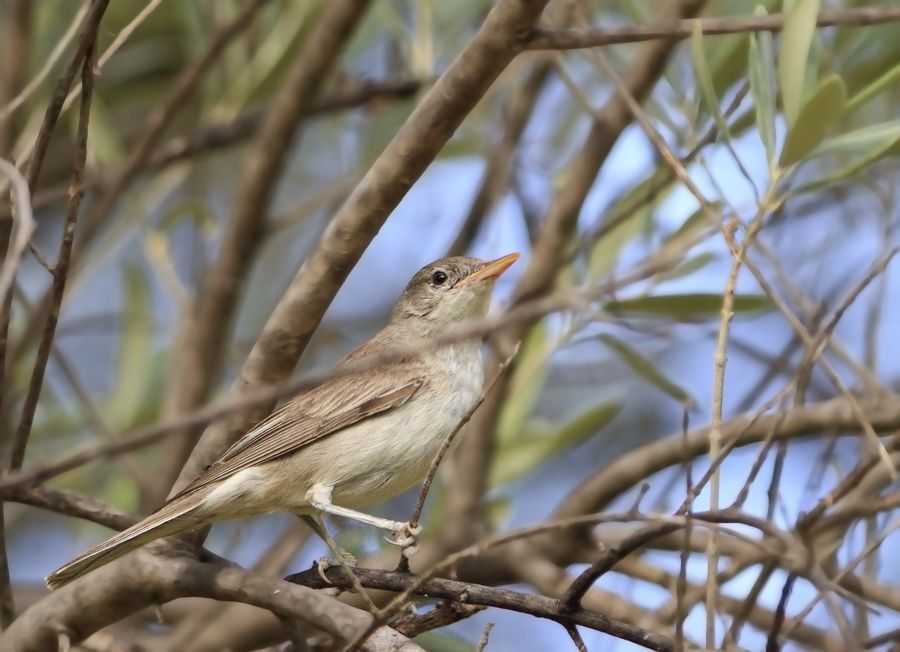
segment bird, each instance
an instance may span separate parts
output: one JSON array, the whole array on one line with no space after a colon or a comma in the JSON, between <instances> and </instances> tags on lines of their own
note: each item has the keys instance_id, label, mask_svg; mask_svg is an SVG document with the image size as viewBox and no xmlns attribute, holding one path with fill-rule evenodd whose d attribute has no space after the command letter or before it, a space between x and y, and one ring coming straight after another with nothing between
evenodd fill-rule
<instances>
[{"instance_id":1,"label":"bird","mask_svg":"<svg viewBox=\"0 0 900 652\"><path fill-rule=\"evenodd\" d=\"M148 517L90 549L47 576L46 585L54 590L156 539L183 533L219 521L281 511L300 515L322 538L328 537L320 516L329 515L346 517L391 532L394 542L408 547L422 528L358 511L396 496L424 479L439 448L479 399L484 385L480 337L470 337L438 347L420 347L420 352L401 353L487 316L496 279L519 258L518 252L489 261L463 256L446 257L426 265L414 275L395 304L386 327L340 361L336 369L352 365L352 371L334 374L331 379L290 399L249 430L189 484ZM367 358L390 362L366 367Z\"/></svg>"}]
</instances>

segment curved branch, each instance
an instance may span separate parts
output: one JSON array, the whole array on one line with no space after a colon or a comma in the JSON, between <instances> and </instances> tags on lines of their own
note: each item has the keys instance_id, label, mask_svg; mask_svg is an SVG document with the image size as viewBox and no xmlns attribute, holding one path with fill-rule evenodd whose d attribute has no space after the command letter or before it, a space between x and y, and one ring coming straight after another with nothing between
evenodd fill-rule
<instances>
[{"instance_id":1,"label":"curved branch","mask_svg":"<svg viewBox=\"0 0 900 652\"><path fill-rule=\"evenodd\" d=\"M685 438L680 432L635 449L618 457L579 485L562 503L554 517L561 518L601 511L615 498L656 472L683 463L686 455L694 458L707 454L709 450L708 427L694 429ZM850 402L841 397L819 403L797 407L756 417L749 414L739 416L721 426L722 443L744 446L762 441L778 425L773 438L778 441L821 432L857 431L860 426ZM863 408L875 430L883 433L900 427L900 400L886 397L863 404Z\"/></svg>"},{"instance_id":2,"label":"curved branch","mask_svg":"<svg viewBox=\"0 0 900 652\"><path fill-rule=\"evenodd\" d=\"M371 615L313 590L278 579L265 577L236 568L204 563L184 558L162 558L139 550L128 565L108 566L93 573L91 581L74 584L52 593L20 616L0 637L0 648L26 652L56 652L58 639L61 634L73 642L80 641L107 624L120 619L150 604L162 604L181 597L204 597L222 601L244 603L268 610L277 616L303 622L322 630L339 640L344 640L372 621ZM364 648L374 652L402 650L412 652L422 649L390 628L381 627Z\"/></svg>"}]
</instances>

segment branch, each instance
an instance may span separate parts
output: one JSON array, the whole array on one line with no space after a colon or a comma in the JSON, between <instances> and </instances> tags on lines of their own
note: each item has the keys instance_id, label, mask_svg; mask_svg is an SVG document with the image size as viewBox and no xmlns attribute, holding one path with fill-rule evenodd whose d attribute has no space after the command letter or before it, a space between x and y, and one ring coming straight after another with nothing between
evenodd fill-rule
<instances>
[{"instance_id":1,"label":"branch","mask_svg":"<svg viewBox=\"0 0 900 652\"><path fill-rule=\"evenodd\" d=\"M155 148L153 153L145 165L145 170L157 170L186 159L211 154L225 148L237 146L254 137L259 131L264 112L251 110L228 122L202 127L193 132L171 137ZM382 100L402 100L412 97L432 81L406 77L399 77L395 79L376 80L360 79L353 80L338 88L329 91L313 102L304 117L313 117L343 110L364 107ZM67 184L57 184L51 187L37 190L32 201L32 208L36 210L47 207L67 196ZM98 169L85 184L86 192L109 187L116 175L103 175ZM0 209L0 220L9 217L9 210Z\"/></svg>"},{"instance_id":2,"label":"branch","mask_svg":"<svg viewBox=\"0 0 900 652\"><path fill-rule=\"evenodd\" d=\"M9 468L15 470L20 469L24 460L25 452L42 387L47 364L51 353L68 276L77 222L84 193L83 183L87 152L88 131L94 83L94 43L85 51L82 68L82 90L76 138L75 154L69 192L69 200L57 262L52 271L53 277L50 307L42 333L30 382L24 400L20 420L11 445Z\"/></svg>"},{"instance_id":3,"label":"branch","mask_svg":"<svg viewBox=\"0 0 900 652\"><path fill-rule=\"evenodd\" d=\"M618 457L578 486L562 503L556 513L556 517L565 517L602 511L613 499L658 471L683 463L686 457L693 458L708 454L709 449L709 427L694 429L686 437L678 433L634 449ZM775 425L774 440L780 441L823 432L859 431L860 426L849 400L841 397L819 403L801 406L756 417L750 414L742 415L722 424L720 431L723 445L745 446L762 441L771 434ZM862 404L875 431L886 433L900 427L900 401L890 396Z\"/></svg>"},{"instance_id":4,"label":"branch","mask_svg":"<svg viewBox=\"0 0 900 652\"><path fill-rule=\"evenodd\" d=\"M27 177L30 190L34 191L49 143L73 80L81 68L84 59L88 51L93 49L100 23L110 0L93 0L77 37L77 47L66 68L56 84L33 147Z\"/></svg>"},{"instance_id":5,"label":"branch","mask_svg":"<svg viewBox=\"0 0 900 652\"><path fill-rule=\"evenodd\" d=\"M53 592L22 614L0 638L0 648L25 652L56 652L59 635L67 637L72 643L82 640L107 624L119 620L149 604L162 604L182 597L203 597L226 602L239 602L265 609L280 617L302 621L342 641L372 621L371 615L313 590L273 578L268 578L236 568L204 563L182 558L160 558L141 551L130 557L130 564L119 567L108 566L92 573L91 579ZM396 650L412 651L421 649L393 630L382 626L364 648L373 652Z\"/></svg>"},{"instance_id":6,"label":"branch","mask_svg":"<svg viewBox=\"0 0 900 652\"><path fill-rule=\"evenodd\" d=\"M713 35L766 31L780 31L784 28L785 14L779 13L765 16L750 16L711 18L698 18L663 22L653 25L595 29L564 29L554 30L542 28L536 29L526 46L530 50L563 49L578 49L659 39L670 40L681 40L690 37L694 28L698 23L704 34ZM856 27L896 21L900 20L900 7L866 7L862 8L825 10L820 13L816 22L819 27L838 26L851 26Z\"/></svg>"},{"instance_id":7,"label":"branch","mask_svg":"<svg viewBox=\"0 0 900 652\"><path fill-rule=\"evenodd\" d=\"M3 497L5 501L19 503L48 510L60 514L90 521L118 531L123 530L135 524L138 520L106 504L100 502L76 492L45 487L24 488L20 487L4 493Z\"/></svg>"},{"instance_id":8,"label":"branch","mask_svg":"<svg viewBox=\"0 0 900 652\"><path fill-rule=\"evenodd\" d=\"M513 296L513 306L547 294L553 289L559 265L571 243L581 209L600 170L619 137L632 120L622 96L616 95L611 98L598 113L583 146L562 177L568 180L566 186L555 195L544 219L529 262ZM488 476L493 457L495 426L508 392L510 373L499 381L472 420L467 438L457 453L457 465L466 481L457 484L447 496L447 515L442 535L448 549L458 548L470 541L474 531L473 526L480 522L482 498L487 488ZM663 42L645 45L635 57L626 74L631 93L642 99L648 95L665 69L674 44ZM704 3L697 0L682 0L672 6L674 15L694 15ZM526 322L508 329L500 335L501 343L523 340L530 324Z\"/></svg>"},{"instance_id":9,"label":"branch","mask_svg":"<svg viewBox=\"0 0 900 652\"><path fill-rule=\"evenodd\" d=\"M479 398L471 408L464 414L450 434L446 437L431 464L425 479L418 499L409 522L413 527L417 526L430 488L438 468L458 433L468 422L472 415L483 402L484 398L507 368L519 350L519 345L517 344L512 354L502 363L492 379L486 386Z\"/></svg>"},{"instance_id":10,"label":"branch","mask_svg":"<svg viewBox=\"0 0 900 652\"><path fill-rule=\"evenodd\" d=\"M340 54L366 13L369 3L361 0L340 0L327 3L296 56L291 69L271 103L240 175L241 182L234 199L234 208L225 227L220 248L215 260L205 271L203 281L196 294L196 306L181 316L176 342L169 370L169 386L163 412L170 415L188 411L204 401L218 375L245 280L256 257L265 232L265 219L288 155L299 133L302 120L322 84L336 64ZM195 445L198 433L184 432L176 450L168 451L172 461L171 474L163 484L175 492L193 479L201 468L210 462L201 451L195 456L204 460L199 466L196 462L184 465Z\"/></svg>"},{"instance_id":11,"label":"branch","mask_svg":"<svg viewBox=\"0 0 900 652\"><path fill-rule=\"evenodd\" d=\"M520 141L536 105L541 92L550 76L552 61L546 57L539 57L529 71L525 81L510 100L503 116L503 134L499 142L491 147L479 187L455 238L447 252L448 256L465 255L480 229L481 224L507 188Z\"/></svg>"},{"instance_id":12,"label":"branch","mask_svg":"<svg viewBox=\"0 0 900 652\"><path fill-rule=\"evenodd\" d=\"M232 391L238 393L252 387L276 383L289 376L326 310L350 271L393 210L514 56L520 51L522 34L530 30L541 13L546 0L502 0L491 11L470 43L431 88L331 221L317 247L299 270L279 302L244 364ZM271 410L271 404L232 422L207 430L185 470L182 477L192 476L216 457L249 426Z\"/></svg>"},{"instance_id":13,"label":"branch","mask_svg":"<svg viewBox=\"0 0 900 652\"><path fill-rule=\"evenodd\" d=\"M490 587L447 579L429 579L417 587L418 577L409 574L379 570L356 568L353 573L364 587L400 593L412 589L413 594L434 598L441 598L465 604L500 608L554 621L564 625L580 625L636 644L647 649L668 651L674 649L672 641L667 638L621 621L614 620L601 614L580 609L565 611L559 608L555 600L541 596L525 594L502 588ZM353 584L342 568L332 567L324 572L330 584L325 582L319 574L318 569L312 569L286 577L286 581L314 588L326 588L331 585L349 589Z\"/></svg>"},{"instance_id":14,"label":"branch","mask_svg":"<svg viewBox=\"0 0 900 652\"><path fill-rule=\"evenodd\" d=\"M0 176L7 177L11 185L13 193L12 210L14 230L6 232L4 239L8 240L0 275L0 303L7 304L11 303L12 289L17 269L36 227L32 209L29 186L19 170L12 163L0 157Z\"/></svg>"}]
</instances>

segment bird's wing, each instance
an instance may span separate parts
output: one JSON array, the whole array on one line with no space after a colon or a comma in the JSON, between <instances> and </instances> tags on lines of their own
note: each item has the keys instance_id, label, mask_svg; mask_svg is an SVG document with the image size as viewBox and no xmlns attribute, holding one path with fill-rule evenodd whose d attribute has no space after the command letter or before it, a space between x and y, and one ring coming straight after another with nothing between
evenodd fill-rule
<instances>
[{"instance_id":1,"label":"bird's wing","mask_svg":"<svg viewBox=\"0 0 900 652\"><path fill-rule=\"evenodd\" d=\"M304 393L281 406L249 431L172 500L229 477L242 470L280 458L331 434L371 417L402 405L423 385L423 378L413 373L368 373L340 377Z\"/></svg>"}]
</instances>

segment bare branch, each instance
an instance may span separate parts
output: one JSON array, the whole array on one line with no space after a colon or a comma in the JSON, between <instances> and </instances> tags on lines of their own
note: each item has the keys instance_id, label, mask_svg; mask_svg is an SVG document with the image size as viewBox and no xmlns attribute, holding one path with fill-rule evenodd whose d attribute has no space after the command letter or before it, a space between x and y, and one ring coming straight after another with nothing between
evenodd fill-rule
<instances>
[{"instance_id":1,"label":"bare branch","mask_svg":"<svg viewBox=\"0 0 900 652\"><path fill-rule=\"evenodd\" d=\"M699 25L703 33L709 35L769 31L779 31L784 28L785 14L779 13L765 16L751 16L700 18L671 21L652 25L589 29L549 29L543 28L536 30L526 47L534 50L557 49L577 49L661 39L668 40L682 40L690 37L695 25ZM839 26L857 27L900 20L900 7L874 6L849 9L830 9L820 12L817 21L818 27Z\"/></svg>"},{"instance_id":2,"label":"bare branch","mask_svg":"<svg viewBox=\"0 0 900 652\"><path fill-rule=\"evenodd\" d=\"M430 579L416 586L416 578L407 574L378 570L357 568L352 570L364 587L396 592L411 591L415 594L452 600L457 602L505 609L555 621L564 624L575 624L602 632L652 650L673 650L672 642L666 638L626 623L614 620L601 614L580 609L566 612L560 609L555 600L541 596L536 596L495 587L489 587L446 579ZM328 586L315 569L288 576L287 581L315 588L324 588ZM346 588L351 586L350 580L340 568L335 567L325 571L328 580L334 585Z\"/></svg>"}]
</instances>

